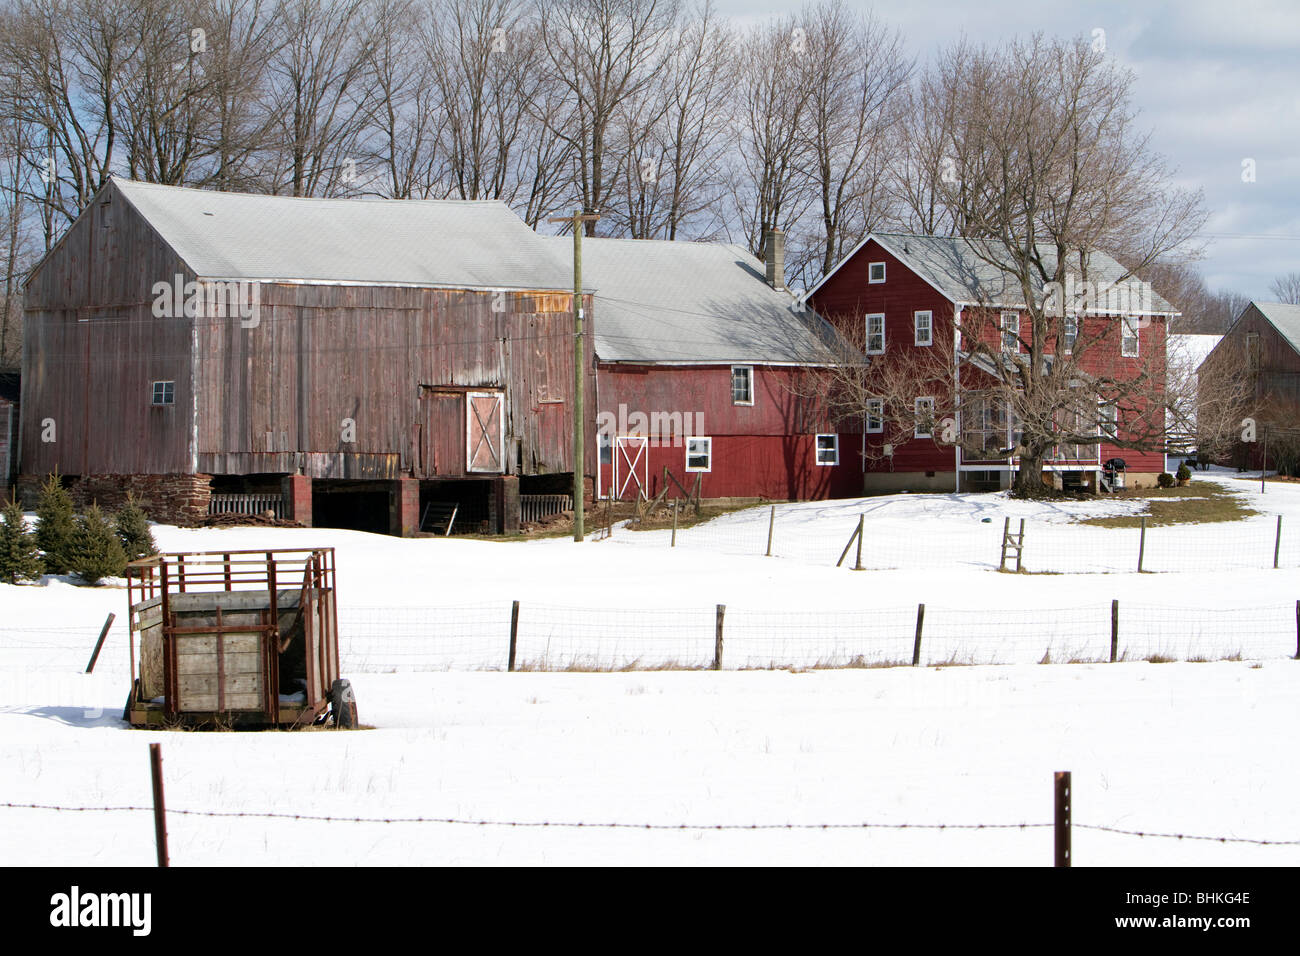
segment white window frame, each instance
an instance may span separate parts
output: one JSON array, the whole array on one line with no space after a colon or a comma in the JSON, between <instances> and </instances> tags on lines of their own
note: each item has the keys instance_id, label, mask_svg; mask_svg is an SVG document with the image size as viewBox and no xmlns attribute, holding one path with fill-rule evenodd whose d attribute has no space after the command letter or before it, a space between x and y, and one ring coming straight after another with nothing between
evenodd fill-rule
<instances>
[{"instance_id":1,"label":"white window frame","mask_svg":"<svg viewBox=\"0 0 1300 956\"><path fill-rule=\"evenodd\" d=\"M884 399L868 399L866 403L865 432L869 434L878 434L884 432ZM873 428L872 424L873 418L876 423Z\"/></svg>"},{"instance_id":2,"label":"white window frame","mask_svg":"<svg viewBox=\"0 0 1300 956\"><path fill-rule=\"evenodd\" d=\"M1019 334L1020 328L1020 316L1018 312L1001 312L1000 316L1001 352L1012 354L1019 354L1021 350ZM1015 321L1013 326L1009 326L1008 319ZM1008 344L1008 335L1012 335L1012 341Z\"/></svg>"},{"instance_id":3,"label":"white window frame","mask_svg":"<svg viewBox=\"0 0 1300 956\"><path fill-rule=\"evenodd\" d=\"M914 346L932 346L934 337L933 322L933 312L928 310L914 311ZM922 341L922 327L921 322L923 316L925 321L924 330L925 335Z\"/></svg>"},{"instance_id":4,"label":"white window frame","mask_svg":"<svg viewBox=\"0 0 1300 956\"><path fill-rule=\"evenodd\" d=\"M931 395L915 398L914 407L914 438L933 438L933 433L935 410L934 399ZM922 421L928 419L930 431L921 431ZM922 407L928 408L928 414L922 414Z\"/></svg>"},{"instance_id":5,"label":"white window frame","mask_svg":"<svg viewBox=\"0 0 1300 956\"><path fill-rule=\"evenodd\" d=\"M157 380L152 382L151 391L151 407L171 407L175 405L175 380ZM165 400L159 402L160 392L159 386L162 386L161 395Z\"/></svg>"},{"instance_id":6,"label":"white window frame","mask_svg":"<svg viewBox=\"0 0 1300 956\"><path fill-rule=\"evenodd\" d=\"M712 455L711 437L699 436L691 436L686 438L685 446L685 472L711 473ZM701 453L708 463L703 467L692 467L690 463L692 457L700 457ZM692 447L694 443L703 443L704 451L692 454Z\"/></svg>"},{"instance_id":7,"label":"white window frame","mask_svg":"<svg viewBox=\"0 0 1300 956\"><path fill-rule=\"evenodd\" d=\"M1115 440L1118 436L1118 407L1115 402L1103 400L1099 402L1098 423L1098 429L1099 437L1103 439Z\"/></svg>"},{"instance_id":8,"label":"white window frame","mask_svg":"<svg viewBox=\"0 0 1300 956\"><path fill-rule=\"evenodd\" d=\"M1070 316L1068 315L1064 317L1063 324L1062 345L1063 353L1068 355L1073 353L1073 349L1079 335L1080 327L1080 318L1076 315Z\"/></svg>"},{"instance_id":9,"label":"white window frame","mask_svg":"<svg viewBox=\"0 0 1300 956\"><path fill-rule=\"evenodd\" d=\"M886 263L882 261L880 262L869 262L868 267L868 280L869 284L882 284L886 282ZM874 271L878 266L880 270L879 278L874 278Z\"/></svg>"},{"instance_id":10,"label":"white window frame","mask_svg":"<svg viewBox=\"0 0 1300 956\"><path fill-rule=\"evenodd\" d=\"M815 465L820 466L835 466L839 464L839 434L822 433L815 436ZM828 450L833 456L833 460L823 460L823 449L821 445L822 440L829 438L833 442Z\"/></svg>"},{"instance_id":11,"label":"white window frame","mask_svg":"<svg viewBox=\"0 0 1300 956\"><path fill-rule=\"evenodd\" d=\"M1121 357L1138 357L1140 353L1140 341L1139 334L1140 330L1139 317L1135 316L1121 316ZM1132 351L1129 351L1128 341L1132 341ZM1132 335L1128 334L1131 329Z\"/></svg>"},{"instance_id":12,"label":"white window frame","mask_svg":"<svg viewBox=\"0 0 1300 956\"><path fill-rule=\"evenodd\" d=\"M884 354L886 342L885 337L885 317L884 313L872 313L865 316L865 353L869 355ZM879 319L880 325L879 337L880 343L880 347L876 349L871 348L871 342L872 338L871 325L873 319Z\"/></svg>"},{"instance_id":13,"label":"white window frame","mask_svg":"<svg viewBox=\"0 0 1300 956\"><path fill-rule=\"evenodd\" d=\"M732 365L731 370L730 386L731 388L732 404L739 406L754 406L754 381L753 366L747 365ZM736 374L743 371L746 376L746 390L748 394L748 400L737 400L736 395Z\"/></svg>"}]
</instances>

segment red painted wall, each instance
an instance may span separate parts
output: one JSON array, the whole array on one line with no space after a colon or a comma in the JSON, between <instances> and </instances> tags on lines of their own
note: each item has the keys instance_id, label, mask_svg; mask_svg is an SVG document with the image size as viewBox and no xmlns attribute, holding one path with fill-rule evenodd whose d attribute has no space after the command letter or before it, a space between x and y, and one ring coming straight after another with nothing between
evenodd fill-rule
<instances>
[{"instance_id":1,"label":"red painted wall","mask_svg":"<svg viewBox=\"0 0 1300 956\"><path fill-rule=\"evenodd\" d=\"M865 315L884 312L887 353L896 350L943 349L946 355L952 354L954 305L906 265L873 240L861 247L810 299L814 309L845 332L856 344L865 345ZM1121 356L1119 319L1087 315L1080 335L1091 335L1097 330L1098 339L1079 360L1082 368L1092 374L1111 374L1128 378L1138 375L1146 362L1157 361L1156 369L1163 378L1167 321L1160 317L1145 318L1139 333L1139 355L1133 358ZM954 450L931 439L916 439L895 445L892 471L952 471L955 466ZM1103 442L1100 455L1102 462L1112 457L1124 458L1131 472L1157 472L1163 470L1163 453L1121 449ZM999 309L986 312L966 308L962 314L963 335L977 335L981 340L997 343L999 334ZM915 346L914 312L926 310L933 312L933 346ZM868 266L875 261L886 263L886 282L871 284L868 279ZM1020 312L1023 339L1029 342L1028 315ZM868 470L888 470L888 463L877 460L868 462ZM962 373L964 384L974 372L965 368ZM877 445L884 440L870 435L867 442Z\"/></svg>"},{"instance_id":2,"label":"red painted wall","mask_svg":"<svg viewBox=\"0 0 1300 956\"><path fill-rule=\"evenodd\" d=\"M858 494L861 490L860 436L840 435L840 465L816 465L815 435L834 431L815 401L800 384L802 369L753 365L753 405L737 405L732 402L730 365L690 366L635 366L603 362L597 369L598 409L597 430L605 426L611 434L643 433L650 439L645 470L650 496L662 489L664 466L689 490L697 473L686 473L686 433L712 438L711 471L700 473L702 497L760 497L776 499L817 499ZM612 462L602 465L602 493L607 493L612 477ZM680 433L672 415L682 422Z\"/></svg>"}]
</instances>

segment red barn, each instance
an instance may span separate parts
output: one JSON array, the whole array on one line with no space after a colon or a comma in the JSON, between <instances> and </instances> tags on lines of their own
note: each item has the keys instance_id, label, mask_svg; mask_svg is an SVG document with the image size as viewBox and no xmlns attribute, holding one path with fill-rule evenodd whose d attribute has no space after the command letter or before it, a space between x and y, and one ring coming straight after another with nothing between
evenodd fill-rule
<instances>
[{"instance_id":1,"label":"red barn","mask_svg":"<svg viewBox=\"0 0 1300 956\"><path fill-rule=\"evenodd\" d=\"M740 245L598 238L583 241L583 279L594 288L599 456L598 492L626 499L660 492L665 470L687 490L698 480L703 498L813 499L858 494L861 489L861 464L854 445L838 433L804 385L803 372L832 360L821 336L829 331L823 320L806 309L784 286L781 234L769 240L770 260L764 264Z\"/></svg>"},{"instance_id":2,"label":"red barn","mask_svg":"<svg viewBox=\"0 0 1300 956\"><path fill-rule=\"evenodd\" d=\"M923 434L920 426L907 440L883 446L881 421L872 415L865 429L866 490L964 490L1008 486L1020 462L1006 453L1015 445L1012 414L975 397L989 379L969 354L974 335L1005 353L1027 349L1031 318L1018 283L1007 273L991 265L992 246L977 250L975 240L885 233L869 235L807 294L811 305L868 354L942 365L955 393L955 427L962 440L943 443L939 434ZM1108 255L1093 252L1085 271L1077 270L1100 293L1063 321L1062 348L1085 336L1090 348L1076 359L1082 374L1131 382L1139 375L1163 379L1167 319L1178 312L1146 286L1129 285L1127 272ZM1134 450L1104 440L1111 433L1120 441L1132 434L1124 416L1104 403L1098 408L1097 443L1059 446L1045 466L1060 484L1095 488L1104 463L1115 457L1126 461L1128 483L1152 484L1164 465L1162 447ZM1081 290L1071 290L1069 277L1061 301L1074 303ZM916 396L919 418L934 396Z\"/></svg>"}]
</instances>

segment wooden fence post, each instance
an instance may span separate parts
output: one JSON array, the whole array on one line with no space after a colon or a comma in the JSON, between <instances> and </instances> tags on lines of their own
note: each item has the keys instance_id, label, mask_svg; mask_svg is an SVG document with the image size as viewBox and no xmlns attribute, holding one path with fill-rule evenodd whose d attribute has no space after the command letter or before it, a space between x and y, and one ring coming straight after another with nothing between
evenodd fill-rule
<instances>
[{"instance_id":1,"label":"wooden fence post","mask_svg":"<svg viewBox=\"0 0 1300 956\"><path fill-rule=\"evenodd\" d=\"M1274 554L1273 559L1273 569L1279 569L1280 543L1282 524L1282 516L1280 513L1277 517Z\"/></svg>"},{"instance_id":2,"label":"wooden fence post","mask_svg":"<svg viewBox=\"0 0 1300 956\"><path fill-rule=\"evenodd\" d=\"M1146 531L1146 519L1143 515L1140 519L1140 538L1138 564L1137 569L1139 573L1143 572L1144 555Z\"/></svg>"},{"instance_id":3,"label":"wooden fence post","mask_svg":"<svg viewBox=\"0 0 1300 956\"><path fill-rule=\"evenodd\" d=\"M925 615L925 603L919 603L917 614L912 665L917 667L920 662L924 617Z\"/></svg>"},{"instance_id":4,"label":"wooden fence post","mask_svg":"<svg viewBox=\"0 0 1300 956\"><path fill-rule=\"evenodd\" d=\"M725 605L718 604L716 610L715 649L715 653L712 670L719 671L722 669L723 649L723 631L724 625Z\"/></svg>"},{"instance_id":5,"label":"wooden fence post","mask_svg":"<svg viewBox=\"0 0 1300 956\"><path fill-rule=\"evenodd\" d=\"M115 619L115 613L109 613L97 640L85 671L88 674L92 672L103 645L111 627Z\"/></svg>"},{"instance_id":6,"label":"wooden fence post","mask_svg":"<svg viewBox=\"0 0 1300 956\"><path fill-rule=\"evenodd\" d=\"M675 547L677 533L678 519L678 499L673 499L672 531L670 543L670 547Z\"/></svg>"},{"instance_id":7,"label":"wooden fence post","mask_svg":"<svg viewBox=\"0 0 1300 956\"><path fill-rule=\"evenodd\" d=\"M1297 600L1296 611L1297 637L1297 646L1295 659L1300 660L1300 600Z\"/></svg>"},{"instance_id":8,"label":"wooden fence post","mask_svg":"<svg viewBox=\"0 0 1300 956\"><path fill-rule=\"evenodd\" d=\"M1116 662L1118 658L1119 614L1119 603L1118 599L1113 599L1111 609L1111 633L1110 662Z\"/></svg>"},{"instance_id":9,"label":"wooden fence post","mask_svg":"<svg viewBox=\"0 0 1300 956\"><path fill-rule=\"evenodd\" d=\"M1055 772L1055 820L1054 825L1055 841L1055 867L1071 867L1071 772Z\"/></svg>"},{"instance_id":10,"label":"wooden fence post","mask_svg":"<svg viewBox=\"0 0 1300 956\"><path fill-rule=\"evenodd\" d=\"M767 541L766 556L772 556L772 548L774 527L775 511L775 507L773 504L770 511L769 526Z\"/></svg>"},{"instance_id":11,"label":"wooden fence post","mask_svg":"<svg viewBox=\"0 0 1300 956\"><path fill-rule=\"evenodd\" d=\"M162 768L160 744L154 743L149 745L154 809L157 857L158 867L169 867Z\"/></svg>"},{"instance_id":12,"label":"wooden fence post","mask_svg":"<svg viewBox=\"0 0 1300 956\"><path fill-rule=\"evenodd\" d=\"M1022 560L1024 543L1025 527L1025 519L1021 518L1019 524L1019 529L1017 541L1016 566L1017 574L1022 570Z\"/></svg>"},{"instance_id":13,"label":"wooden fence post","mask_svg":"<svg viewBox=\"0 0 1300 956\"><path fill-rule=\"evenodd\" d=\"M999 569L1001 571L1005 571L1006 553L1010 524L1009 516L1004 519L1004 528L1001 543L1001 551Z\"/></svg>"},{"instance_id":14,"label":"wooden fence post","mask_svg":"<svg viewBox=\"0 0 1300 956\"><path fill-rule=\"evenodd\" d=\"M859 525L855 530L846 544L836 564L837 568L841 566L854 542L860 540L862 529L861 518Z\"/></svg>"},{"instance_id":15,"label":"wooden fence post","mask_svg":"<svg viewBox=\"0 0 1300 956\"><path fill-rule=\"evenodd\" d=\"M856 561L854 569L857 571L866 570L862 564L862 547L864 535L864 530L865 514L860 514L857 537Z\"/></svg>"},{"instance_id":16,"label":"wooden fence post","mask_svg":"<svg viewBox=\"0 0 1300 956\"><path fill-rule=\"evenodd\" d=\"M510 631L508 663L508 672L512 672L515 670L520 602L516 599L512 604Z\"/></svg>"}]
</instances>

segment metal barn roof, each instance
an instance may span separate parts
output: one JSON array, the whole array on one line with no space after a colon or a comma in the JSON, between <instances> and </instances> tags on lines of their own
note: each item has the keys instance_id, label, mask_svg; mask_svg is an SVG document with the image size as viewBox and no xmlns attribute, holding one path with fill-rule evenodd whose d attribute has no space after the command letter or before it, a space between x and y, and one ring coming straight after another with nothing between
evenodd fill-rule
<instances>
[{"instance_id":1,"label":"metal barn roof","mask_svg":"<svg viewBox=\"0 0 1300 956\"><path fill-rule=\"evenodd\" d=\"M780 364L814 364L832 360L816 329L823 331L824 321L810 310L798 314L794 295L767 285L764 264L739 245L680 241L583 238L583 278L596 287L594 332L596 355L603 361L634 363L690 364L721 363ZM552 237L547 240L559 251L572 246L572 237Z\"/></svg>"},{"instance_id":2,"label":"metal barn roof","mask_svg":"<svg viewBox=\"0 0 1300 956\"><path fill-rule=\"evenodd\" d=\"M1252 301L1251 304L1267 319L1298 353L1300 353L1300 305L1281 303Z\"/></svg>"},{"instance_id":3,"label":"metal barn roof","mask_svg":"<svg viewBox=\"0 0 1300 956\"><path fill-rule=\"evenodd\" d=\"M233 193L150 184L114 178L118 191L201 278L250 279L406 285L463 289L572 290L572 264L500 201L319 199Z\"/></svg>"},{"instance_id":4,"label":"metal barn roof","mask_svg":"<svg viewBox=\"0 0 1300 956\"><path fill-rule=\"evenodd\" d=\"M892 233L871 233L857 248L873 238L957 305L1025 308L1024 297L1016 277L986 260L1002 261L995 244L985 240ZM1089 282L1111 284L1132 278L1116 260L1102 252L1094 251L1089 256L1087 273ZM1178 310L1154 292L1146 314L1178 314ZM1039 250L1048 269L1054 269L1056 262L1055 250L1044 246ZM851 252L822 282L853 256ZM1077 274L1082 272L1076 265L1072 270Z\"/></svg>"}]
</instances>

